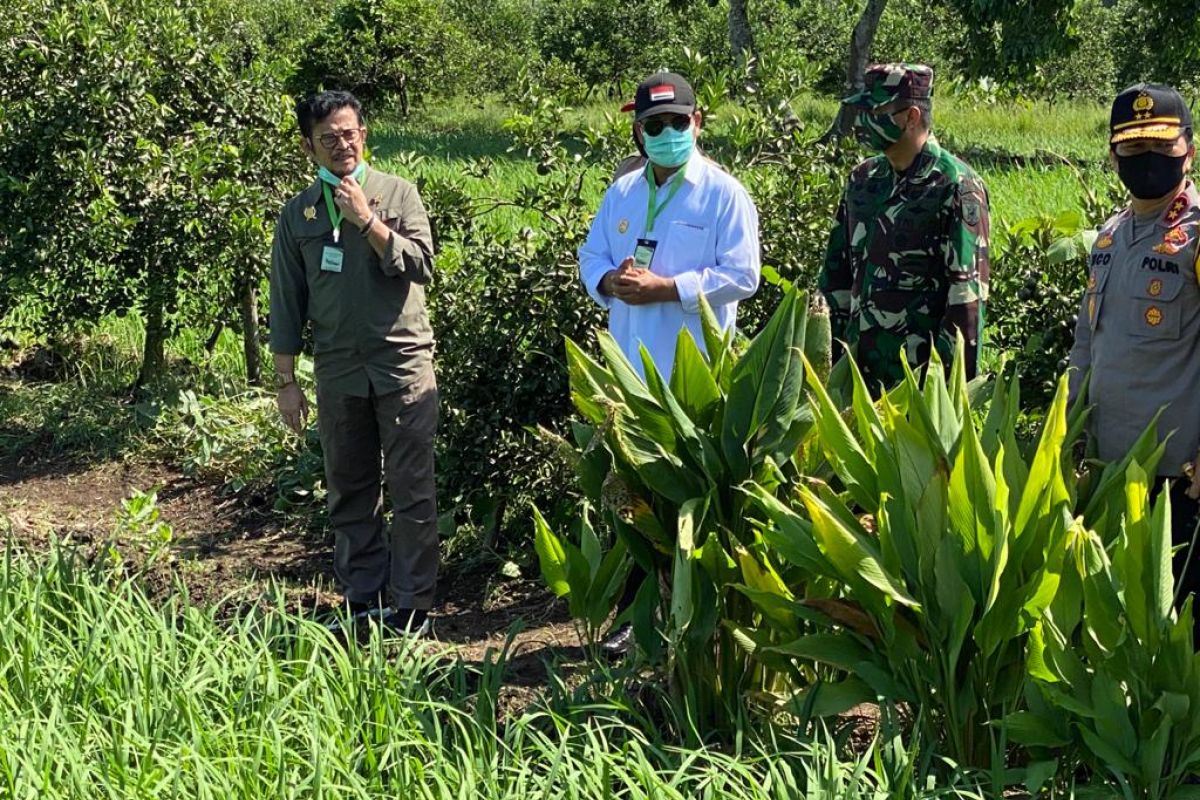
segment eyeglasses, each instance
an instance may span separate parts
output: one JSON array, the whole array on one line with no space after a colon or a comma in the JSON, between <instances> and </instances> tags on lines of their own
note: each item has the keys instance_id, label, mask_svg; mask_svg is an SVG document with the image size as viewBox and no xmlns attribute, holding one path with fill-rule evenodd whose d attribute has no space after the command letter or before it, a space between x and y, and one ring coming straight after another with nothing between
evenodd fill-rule
<instances>
[{"instance_id":1,"label":"eyeglasses","mask_svg":"<svg viewBox=\"0 0 1200 800\"><path fill-rule=\"evenodd\" d=\"M686 131L690 126L692 120L690 116L684 115L660 115L648 119L643 122L642 126L644 133L650 136L658 136L668 124L675 130L679 132Z\"/></svg>"},{"instance_id":2,"label":"eyeglasses","mask_svg":"<svg viewBox=\"0 0 1200 800\"><path fill-rule=\"evenodd\" d=\"M365 129L361 128L351 128L336 132L327 133L320 136L319 140L322 146L327 150L332 150L340 141L348 145L354 145L361 139Z\"/></svg>"},{"instance_id":3,"label":"eyeglasses","mask_svg":"<svg viewBox=\"0 0 1200 800\"><path fill-rule=\"evenodd\" d=\"M1188 148L1185 140L1182 136L1172 140L1151 140L1141 139L1118 143L1114 149L1116 155L1123 157L1140 155L1148 152L1152 152L1167 156L1178 156L1187 154Z\"/></svg>"}]
</instances>

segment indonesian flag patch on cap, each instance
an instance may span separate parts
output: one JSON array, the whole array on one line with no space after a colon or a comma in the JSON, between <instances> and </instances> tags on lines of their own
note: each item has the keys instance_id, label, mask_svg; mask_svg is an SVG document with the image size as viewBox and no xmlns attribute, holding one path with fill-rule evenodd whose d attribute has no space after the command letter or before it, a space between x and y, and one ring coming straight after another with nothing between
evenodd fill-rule
<instances>
[{"instance_id":1,"label":"indonesian flag patch on cap","mask_svg":"<svg viewBox=\"0 0 1200 800\"><path fill-rule=\"evenodd\" d=\"M695 95L690 85L681 75L660 69L639 83L635 93L633 108L635 115L635 120L640 121L650 116L662 114L692 114L696 109Z\"/></svg>"}]
</instances>

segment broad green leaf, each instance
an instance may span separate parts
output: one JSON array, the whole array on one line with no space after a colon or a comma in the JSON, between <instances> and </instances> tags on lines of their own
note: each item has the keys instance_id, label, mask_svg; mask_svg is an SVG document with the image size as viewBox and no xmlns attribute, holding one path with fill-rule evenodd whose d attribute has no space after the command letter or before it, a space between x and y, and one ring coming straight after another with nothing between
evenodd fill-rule
<instances>
[{"instance_id":1,"label":"broad green leaf","mask_svg":"<svg viewBox=\"0 0 1200 800\"><path fill-rule=\"evenodd\" d=\"M873 661L875 657L871 650L863 645L854 637L847 633L819 633L805 635L787 643L764 648L770 651L808 661L828 664L853 673L861 663Z\"/></svg>"},{"instance_id":2,"label":"broad green leaf","mask_svg":"<svg viewBox=\"0 0 1200 800\"><path fill-rule=\"evenodd\" d=\"M724 410L721 441L733 480L738 483L750 476L754 442L761 430L772 440L771 444L791 427L799 397L799 386L805 370L797 357L803 344L805 310L802 293L788 292L761 332L752 340L745 354L733 367L729 392Z\"/></svg>"},{"instance_id":3,"label":"broad green leaf","mask_svg":"<svg viewBox=\"0 0 1200 800\"><path fill-rule=\"evenodd\" d=\"M744 582L751 590L763 594L775 596L790 602L793 598L792 593L769 564L760 564L753 554L742 547L735 547L734 554L739 565ZM759 607L776 625L786 626L794 624L795 617L790 608L786 614L772 608Z\"/></svg>"},{"instance_id":4,"label":"broad green leaf","mask_svg":"<svg viewBox=\"0 0 1200 800\"><path fill-rule=\"evenodd\" d=\"M622 391L626 405L632 412L645 436L670 453L674 453L676 448L676 437L668 414L651 394L644 381L636 372L616 341L606 330L597 334L598 343L613 376Z\"/></svg>"},{"instance_id":5,"label":"broad green leaf","mask_svg":"<svg viewBox=\"0 0 1200 800\"><path fill-rule=\"evenodd\" d=\"M834 469L845 484L859 506L870 514L877 509L879 493L878 478L871 464L823 386L816 379L814 372L807 370L808 384L819 440Z\"/></svg>"},{"instance_id":6,"label":"broad green leaf","mask_svg":"<svg viewBox=\"0 0 1200 800\"><path fill-rule=\"evenodd\" d=\"M702 428L711 424L716 404L721 401L721 392L703 356L689 330L685 328L678 335L670 383L670 390L691 419Z\"/></svg>"},{"instance_id":7,"label":"broad green leaf","mask_svg":"<svg viewBox=\"0 0 1200 800\"><path fill-rule=\"evenodd\" d=\"M644 580L637 594L633 605L630 610L630 621L633 627L636 642L652 662L660 660L664 647L664 641L656 626L661 599L657 571L651 571Z\"/></svg>"},{"instance_id":8,"label":"broad green leaf","mask_svg":"<svg viewBox=\"0 0 1200 800\"><path fill-rule=\"evenodd\" d=\"M589 590L587 602L588 610L588 623L594 628L601 626L615 608L618 599L630 572L633 563L622 540L617 539L611 549L605 554Z\"/></svg>"},{"instance_id":9,"label":"broad green leaf","mask_svg":"<svg viewBox=\"0 0 1200 800\"><path fill-rule=\"evenodd\" d=\"M538 556L541 573L548 587L558 598L568 595L571 588L567 580L567 557L561 542L554 534L537 508L532 506L535 525L535 550Z\"/></svg>"},{"instance_id":10,"label":"broad green leaf","mask_svg":"<svg viewBox=\"0 0 1200 800\"><path fill-rule=\"evenodd\" d=\"M927 369L922 395L933 426L937 433L944 453L951 454L959 437L962 425L962 420L955 408L955 403L947 387L945 367L936 348L931 348L930 359ZM961 334L956 337L961 341Z\"/></svg>"},{"instance_id":11,"label":"broad green leaf","mask_svg":"<svg viewBox=\"0 0 1200 800\"><path fill-rule=\"evenodd\" d=\"M1042 434L1029 473L1014 522L1013 557L1018 561L1023 551L1021 541L1035 516L1047 512L1050 508L1069 503L1069 497L1061 473L1061 454L1066 433L1067 382L1064 376L1060 378L1056 395L1046 414Z\"/></svg>"},{"instance_id":12,"label":"broad green leaf","mask_svg":"<svg viewBox=\"0 0 1200 800\"><path fill-rule=\"evenodd\" d=\"M1030 628L1026 649L1026 656L1027 672L1037 679L1052 683L1058 680L1056 673L1047 665L1045 657L1046 649L1046 643L1041 620Z\"/></svg>"},{"instance_id":13,"label":"broad green leaf","mask_svg":"<svg viewBox=\"0 0 1200 800\"><path fill-rule=\"evenodd\" d=\"M852 587L857 586L864 588L863 583L875 588L881 595L872 605L877 608L883 608L887 603L878 602L884 598L919 610L921 605L907 593L900 582L883 569L875 543L860 532L853 532L845 527L822 501L807 488L801 486L800 493L812 524L812 531L822 551L837 569L842 579Z\"/></svg>"},{"instance_id":14,"label":"broad green leaf","mask_svg":"<svg viewBox=\"0 0 1200 800\"><path fill-rule=\"evenodd\" d=\"M665 384L645 345L640 345L639 349L643 364L647 387L655 399L667 412L678 441L675 454L688 462L687 466L702 473L711 484L725 483L725 467L709 436L698 429L696 425L679 404L670 388Z\"/></svg>"},{"instance_id":15,"label":"broad green leaf","mask_svg":"<svg viewBox=\"0 0 1200 800\"><path fill-rule=\"evenodd\" d=\"M771 521L762 531L763 537L776 553L787 561L802 568L808 573L815 576L836 577L836 570L821 551L812 535L811 523L755 483L742 488L753 500L758 509Z\"/></svg>"},{"instance_id":16,"label":"broad green leaf","mask_svg":"<svg viewBox=\"0 0 1200 800\"><path fill-rule=\"evenodd\" d=\"M814 718L818 719L842 714L860 705L877 702L879 698L871 688L857 678L850 676L836 683L820 681L811 687L795 694L787 703L788 710L802 719Z\"/></svg>"},{"instance_id":17,"label":"broad green leaf","mask_svg":"<svg viewBox=\"0 0 1200 800\"><path fill-rule=\"evenodd\" d=\"M949 674L953 674L954 668L958 663L962 647L971 625L976 607L976 600L963 578L961 567L962 554L948 536L940 544L935 564L936 595L943 636L947 637L943 645L945 663L950 667Z\"/></svg>"},{"instance_id":18,"label":"broad green leaf","mask_svg":"<svg viewBox=\"0 0 1200 800\"><path fill-rule=\"evenodd\" d=\"M607 419L609 403L621 401L619 389L615 388L611 374L589 356L569 338L564 337L565 347L567 352L568 374L572 400L581 414L592 423L599 425Z\"/></svg>"},{"instance_id":19,"label":"broad green leaf","mask_svg":"<svg viewBox=\"0 0 1200 800\"><path fill-rule=\"evenodd\" d=\"M1054 748L1068 746L1071 742L1070 737L1065 737L1056 731L1050 722L1028 711L1018 711L1007 715L1001 723L1011 741L1026 746L1049 747Z\"/></svg>"},{"instance_id":20,"label":"broad green leaf","mask_svg":"<svg viewBox=\"0 0 1200 800\"><path fill-rule=\"evenodd\" d=\"M679 458L663 449L657 442L647 438L637 426L637 420L628 419L619 408L609 431L609 441L615 455L635 471L639 479L653 492L677 504L681 504L691 498L704 494L706 487L699 474L687 469Z\"/></svg>"}]
</instances>

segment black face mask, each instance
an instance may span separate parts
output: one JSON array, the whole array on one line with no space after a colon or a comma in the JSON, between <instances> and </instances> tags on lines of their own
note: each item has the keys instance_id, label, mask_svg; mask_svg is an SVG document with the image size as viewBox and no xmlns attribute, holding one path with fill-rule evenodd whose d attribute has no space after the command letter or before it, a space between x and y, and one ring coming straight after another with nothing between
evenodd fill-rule
<instances>
[{"instance_id":1,"label":"black face mask","mask_svg":"<svg viewBox=\"0 0 1200 800\"><path fill-rule=\"evenodd\" d=\"M1173 157L1153 152L1148 152L1133 156L1116 157L1118 176L1135 198L1146 200L1157 199L1163 197L1174 189L1183 181L1185 156Z\"/></svg>"}]
</instances>

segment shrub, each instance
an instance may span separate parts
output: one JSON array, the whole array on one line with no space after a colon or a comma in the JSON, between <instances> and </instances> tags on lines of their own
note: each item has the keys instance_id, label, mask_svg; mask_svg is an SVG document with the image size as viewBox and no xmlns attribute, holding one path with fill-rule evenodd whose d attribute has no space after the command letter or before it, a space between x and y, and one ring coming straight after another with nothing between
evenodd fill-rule
<instances>
[{"instance_id":1,"label":"shrub","mask_svg":"<svg viewBox=\"0 0 1200 800\"><path fill-rule=\"evenodd\" d=\"M452 16L446 14L441 3L434 0L352 0L338 5L330 25L307 43L292 83L293 90L300 95L320 88L348 90L374 110L382 110L389 101L398 101L400 113L404 115L430 90L444 96L448 89L457 86L478 67L469 63L466 34Z\"/></svg>"},{"instance_id":2,"label":"shrub","mask_svg":"<svg viewBox=\"0 0 1200 800\"><path fill-rule=\"evenodd\" d=\"M1084 211L1068 210L1054 216L1032 217L1016 222L1004 230L997 228L992 243L993 262L985 337L989 347L1012 356L1016 369L1022 375L1027 405L1042 407L1052 396L1059 374L1066 369L1074 337L1075 324L1087 278L1087 256L1098 229L1121 201L1123 190L1111 172L1079 174L1086 191Z\"/></svg>"},{"instance_id":3,"label":"shrub","mask_svg":"<svg viewBox=\"0 0 1200 800\"><path fill-rule=\"evenodd\" d=\"M813 425L800 391L806 370L801 353L827 358L831 347L827 309L816 308L811 329L806 293L789 291L764 329L742 352L732 346L732 333L721 331L706 303L701 306L704 354L688 330L679 334L672 374L662 376L643 348L644 383L610 334L600 334L601 365L568 338L571 398L588 424L576 426L577 467L582 491L617 533L617 544L604 557L589 523L582 527L580 545L558 539L536 512L537 548L543 573L556 594L568 596L571 614L593 631L612 611L625 548L646 576L631 614L638 645L655 661L665 656L674 707L690 721L692 736L728 733L742 715L742 695L751 689L774 689L780 676L752 668L745 643L776 644L779 637L753 638L756 596L786 607L793 594L769 560L761 534L749 516L750 498L740 487L756 481L768 496L788 496L808 467L800 445ZM671 587L668 599L661 596L659 584Z\"/></svg>"},{"instance_id":4,"label":"shrub","mask_svg":"<svg viewBox=\"0 0 1200 800\"><path fill-rule=\"evenodd\" d=\"M139 385L157 377L163 371L163 341L182 325L204 326L238 308L255 309L258 284L264 274L275 210L297 182L302 160L292 135L291 118L277 63L231 59L232 44L203 25L196 3L161 0L82 0L67 7L42 0L16 2L0 45L0 171L9 207L0 224L0 315L20 298L40 332L85 327L109 312L139 311L146 320L147 334ZM247 312L243 325L251 352L257 354L253 315Z\"/></svg>"},{"instance_id":5,"label":"shrub","mask_svg":"<svg viewBox=\"0 0 1200 800\"><path fill-rule=\"evenodd\" d=\"M638 81L647 73L662 66L671 66L663 61L676 51L679 31L675 17L664 0L560 0L539 3L536 10L535 39L543 59L570 66L589 87L610 87L620 81Z\"/></svg>"}]
</instances>

